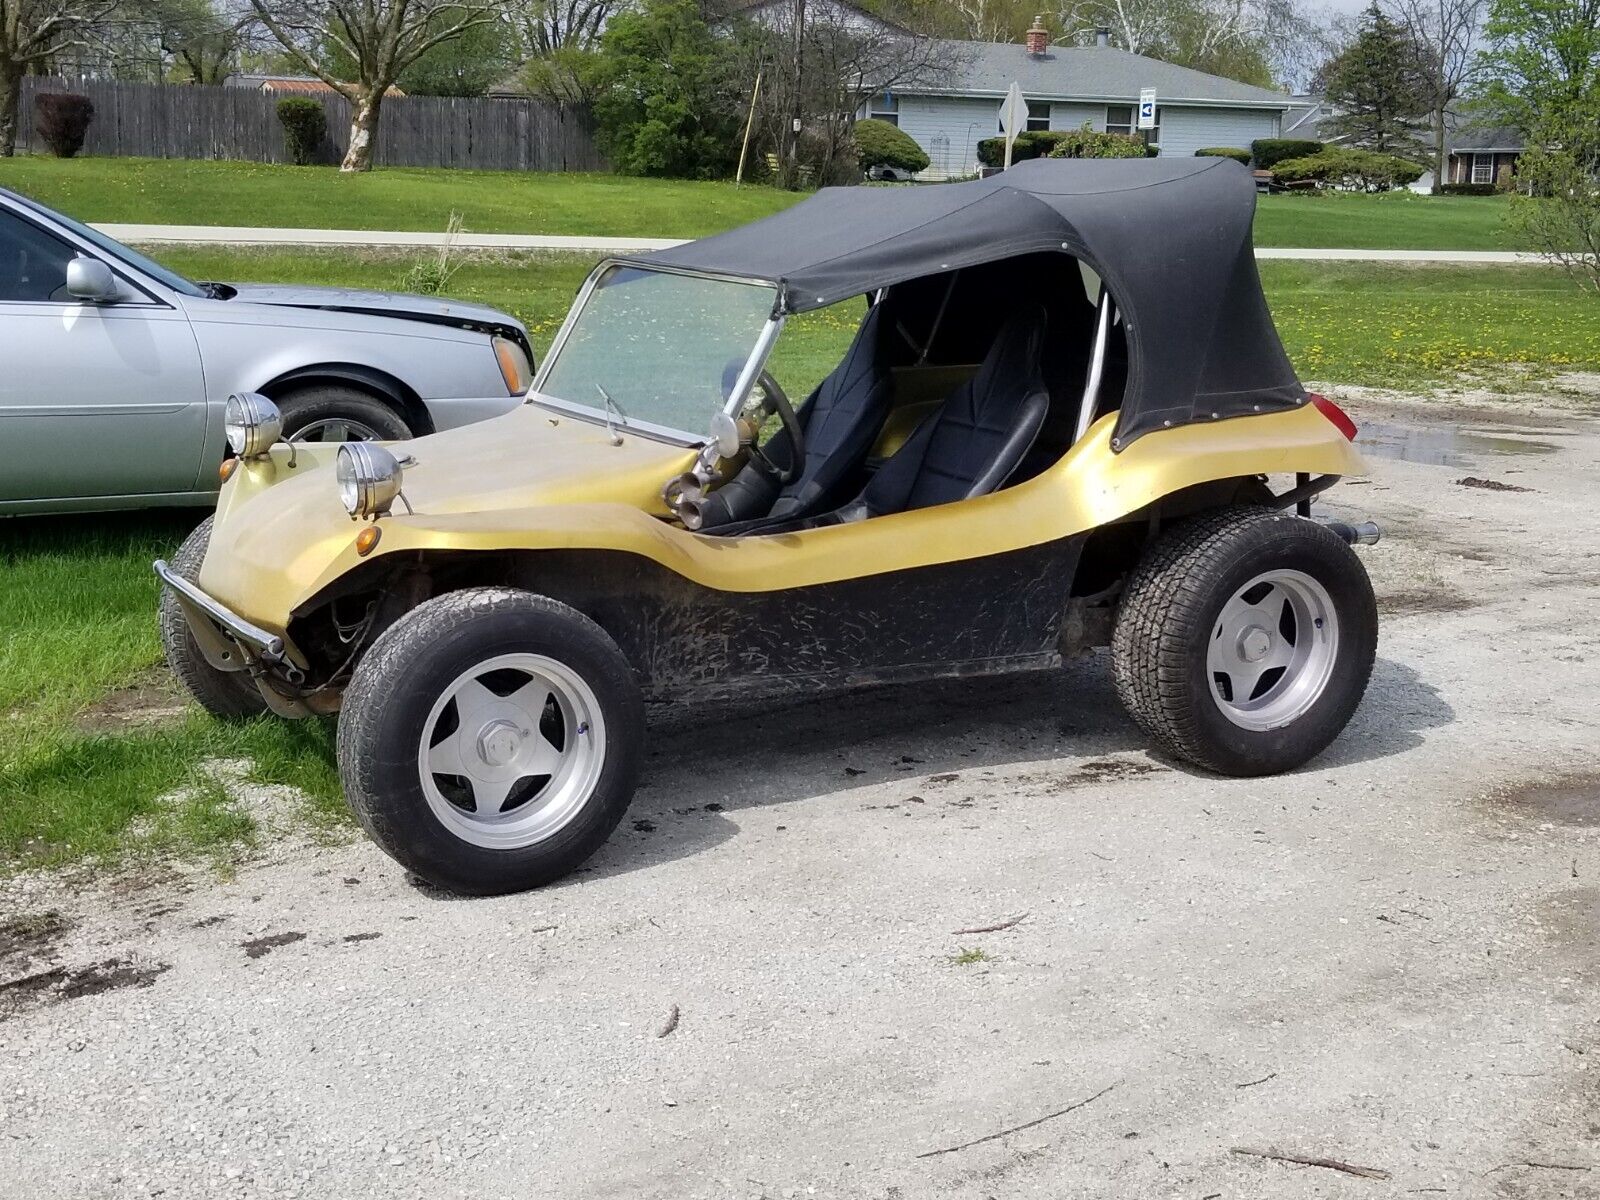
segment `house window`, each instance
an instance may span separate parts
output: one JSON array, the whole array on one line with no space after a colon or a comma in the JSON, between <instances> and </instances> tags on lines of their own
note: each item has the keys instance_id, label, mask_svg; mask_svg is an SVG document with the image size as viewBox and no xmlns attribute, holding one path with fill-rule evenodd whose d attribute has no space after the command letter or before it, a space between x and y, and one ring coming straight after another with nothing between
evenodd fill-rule
<instances>
[{"instance_id":1,"label":"house window","mask_svg":"<svg viewBox=\"0 0 1600 1200\"><path fill-rule=\"evenodd\" d=\"M892 125L898 126L898 97L891 93L885 92L874 96L871 100L868 114L870 118L880 120Z\"/></svg>"},{"instance_id":2,"label":"house window","mask_svg":"<svg viewBox=\"0 0 1600 1200\"><path fill-rule=\"evenodd\" d=\"M1027 102L1027 114L1025 124L1025 131L1048 131L1050 127L1050 103L1045 101L1031 101ZM997 116L997 133L1004 135L1005 130L1002 123Z\"/></svg>"},{"instance_id":3,"label":"house window","mask_svg":"<svg viewBox=\"0 0 1600 1200\"><path fill-rule=\"evenodd\" d=\"M1139 130L1136 125L1136 107L1131 105L1111 105L1106 107L1105 132L1129 136L1141 136L1147 145L1159 146L1162 111L1160 107L1155 108L1155 126L1147 130Z\"/></svg>"},{"instance_id":4,"label":"house window","mask_svg":"<svg viewBox=\"0 0 1600 1200\"><path fill-rule=\"evenodd\" d=\"M1472 184L1489 184L1494 182L1494 154L1474 153L1472 162L1471 179Z\"/></svg>"}]
</instances>

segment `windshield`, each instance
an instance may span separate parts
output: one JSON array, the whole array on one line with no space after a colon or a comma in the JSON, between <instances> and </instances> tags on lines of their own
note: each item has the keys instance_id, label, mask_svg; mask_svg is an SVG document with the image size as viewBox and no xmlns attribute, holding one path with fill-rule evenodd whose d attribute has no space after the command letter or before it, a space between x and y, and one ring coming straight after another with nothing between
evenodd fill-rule
<instances>
[{"instance_id":1,"label":"windshield","mask_svg":"<svg viewBox=\"0 0 1600 1200\"><path fill-rule=\"evenodd\" d=\"M607 412L618 425L645 422L699 437L725 402L776 304L774 287L691 276L618 265L604 270L536 388L538 394Z\"/></svg>"},{"instance_id":2,"label":"windshield","mask_svg":"<svg viewBox=\"0 0 1600 1200\"><path fill-rule=\"evenodd\" d=\"M44 216L115 258L152 278L171 290L190 297L203 297L207 294L194 283L96 230L58 212L46 208L24 197L10 194L25 207Z\"/></svg>"}]
</instances>

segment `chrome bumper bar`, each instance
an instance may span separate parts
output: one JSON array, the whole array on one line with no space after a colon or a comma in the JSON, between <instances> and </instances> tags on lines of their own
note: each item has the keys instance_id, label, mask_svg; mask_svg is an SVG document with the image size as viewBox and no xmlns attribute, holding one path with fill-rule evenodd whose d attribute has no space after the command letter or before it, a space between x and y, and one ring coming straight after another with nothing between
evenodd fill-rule
<instances>
[{"instance_id":1,"label":"chrome bumper bar","mask_svg":"<svg viewBox=\"0 0 1600 1200\"><path fill-rule=\"evenodd\" d=\"M173 570L164 560L155 560L153 570L164 584L174 591L179 602L191 619L198 615L210 620L241 644L254 650L265 662L276 663L283 660L285 648L283 639L264 630L240 617Z\"/></svg>"}]
</instances>

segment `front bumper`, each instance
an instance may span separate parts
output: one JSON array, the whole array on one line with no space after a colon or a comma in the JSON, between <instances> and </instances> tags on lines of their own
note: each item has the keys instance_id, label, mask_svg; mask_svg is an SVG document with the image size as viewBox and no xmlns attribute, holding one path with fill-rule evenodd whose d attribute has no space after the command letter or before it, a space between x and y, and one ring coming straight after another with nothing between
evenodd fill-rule
<instances>
[{"instance_id":1,"label":"front bumper","mask_svg":"<svg viewBox=\"0 0 1600 1200\"><path fill-rule=\"evenodd\" d=\"M163 560L156 560L152 567L162 582L174 592L174 597L187 618L200 649L210 663L219 670L232 671L248 669L249 664L229 648L223 633L267 663L276 664L285 661L285 644L283 638L268 632L239 616L176 572Z\"/></svg>"}]
</instances>

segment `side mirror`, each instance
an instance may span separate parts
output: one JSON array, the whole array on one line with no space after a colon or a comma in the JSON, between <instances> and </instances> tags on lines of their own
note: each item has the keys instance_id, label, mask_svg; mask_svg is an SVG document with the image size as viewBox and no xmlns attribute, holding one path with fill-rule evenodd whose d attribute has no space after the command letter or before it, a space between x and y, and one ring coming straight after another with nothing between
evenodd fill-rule
<instances>
[{"instance_id":1,"label":"side mirror","mask_svg":"<svg viewBox=\"0 0 1600 1200\"><path fill-rule=\"evenodd\" d=\"M742 446L739 429L736 420L725 412L719 411L712 417L710 429L711 442L721 458L728 459L738 454Z\"/></svg>"},{"instance_id":2,"label":"side mirror","mask_svg":"<svg viewBox=\"0 0 1600 1200\"><path fill-rule=\"evenodd\" d=\"M100 260L80 255L68 262L66 276L66 291L73 298L92 303L112 303L122 298L122 290L111 268Z\"/></svg>"}]
</instances>

